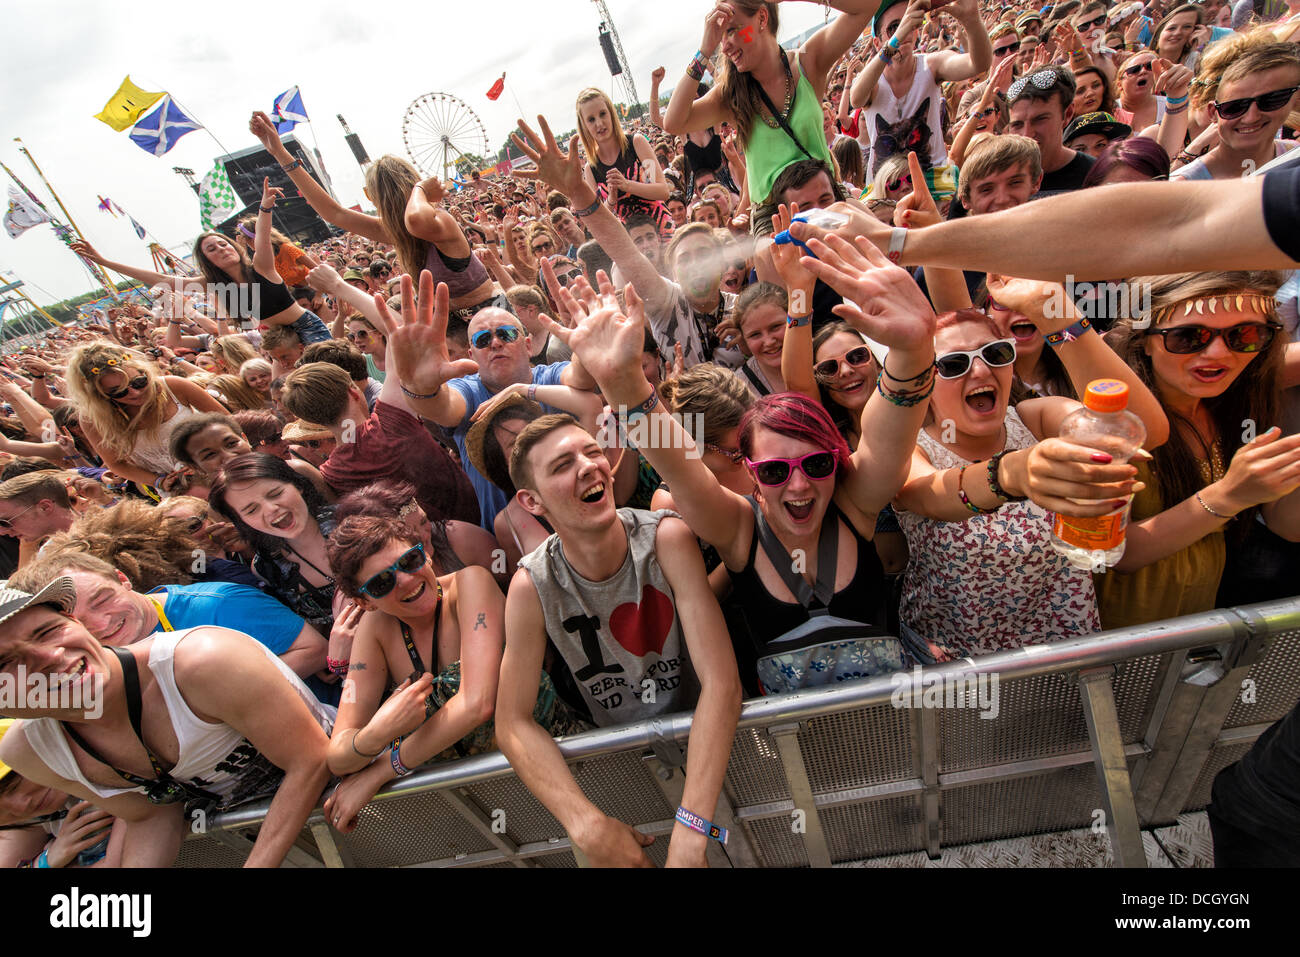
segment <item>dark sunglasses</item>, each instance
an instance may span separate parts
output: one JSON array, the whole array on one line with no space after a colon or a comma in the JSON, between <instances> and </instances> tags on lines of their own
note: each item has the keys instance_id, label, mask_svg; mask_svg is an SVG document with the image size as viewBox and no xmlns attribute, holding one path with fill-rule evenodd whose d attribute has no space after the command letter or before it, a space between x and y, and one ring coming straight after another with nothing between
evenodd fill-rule
<instances>
[{"instance_id":1,"label":"dark sunglasses","mask_svg":"<svg viewBox=\"0 0 1300 957\"><path fill-rule=\"evenodd\" d=\"M1136 76L1143 72L1153 72L1153 66L1154 60L1126 67L1123 72L1128 76Z\"/></svg>"},{"instance_id":2,"label":"dark sunglasses","mask_svg":"<svg viewBox=\"0 0 1300 957\"><path fill-rule=\"evenodd\" d=\"M705 451L716 453L725 457L734 464L739 464L744 458L743 452L737 449L728 449L706 442L704 446Z\"/></svg>"},{"instance_id":3,"label":"dark sunglasses","mask_svg":"<svg viewBox=\"0 0 1300 957\"><path fill-rule=\"evenodd\" d=\"M990 116L998 112L998 108L995 106L991 106L977 112L975 115L982 118Z\"/></svg>"},{"instance_id":4,"label":"dark sunglasses","mask_svg":"<svg viewBox=\"0 0 1300 957\"><path fill-rule=\"evenodd\" d=\"M1245 322L1222 329L1195 324L1162 329L1148 329L1146 335L1158 335L1163 338L1165 350L1170 354L1185 355L1202 352L1217 338L1222 336L1227 347L1232 351L1240 353L1257 353L1266 349L1282 326L1276 323Z\"/></svg>"},{"instance_id":5,"label":"dark sunglasses","mask_svg":"<svg viewBox=\"0 0 1300 957\"><path fill-rule=\"evenodd\" d=\"M1077 32L1082 33L1095 27L1101 26L1105 22L1107 15L1104 13L1099 15L1092 20L1077 24L1075 28Z\"/></svg>"},{"instance_id":6,"label":"dark sunglasses","mask_svg":"<svg viewBox=\"0 0 1300 957\"><path fill-rule=\"evenodd\" d=\"M312 439L302 442L301 444L314 450L320 449L329 440L319 439Z\"/></svg>"},{"instance_id":7,"label":"dark sunglasses","mask_svg":"<svg viewBox=\"0 0 1300 957\"><path fill-rule=\"evenodd\" d=\"M1021 47L1021 43L1018 41L1014 43L1003 47L998 48L993 51L996 56L1005 56L1019 51Z\"/></svg>"},{"instance_id":8,"label":"dark sunglasses","mask_svg":"<svg viewBox=\"0 0 1300 957\"><path fill-rule=\"evenodd\" d=\"M470 339L470 344L477 349L486 349L490 344L494 334L497 339L504 343L513 343L519 338L520 332L518 328L512 325L498 327L494 330L481 330Z\"/></svg>"},{"instance_id":9,"label":"dark sunglasses","mask_svg":"<svg viewBox=\"0 0 1300 957\"><path fill-rule=\"evenodd\" d=\"M1254 97L1248 97L1215 103L1216 110L1221 118L1232 119L1244 115L1252 103L1257 104L1262 112L1272 112L1284 108L1300 87L1294 87L1274 91Z\"/></svg>"},{"instance_id":10,"label":"dark sunglasses","mask_svg":"<svg viewBox=\"0 0 1300 957\"><path fill-rule=\"evenodd\" d=\"M887 182L886 187L888 191L893 191L898 189L904 182L910 190L912 186L912 181L910 173L897 179Z\"/></svg>"},{"instance_id":11,"label":"dark sunglasses","mask_svg":"<svg viewBox=\"0 0 1300 957\"><path fill-rule=\"evenodd\" d=\"M373 599L381 599L393 591L397 583L397 572L412 574L420 569L426 564L427 558L422 544L416 544L397 559L392 565L370 577L358 590L362 594Z\"/></svg>"},{"instance_id":12,"label":"dark sunglasses","mask_svg":"<svg viewBox=\"0 0 1300 957\"><path fill-rule=\"evenodd\" d=\"M835 472L838 464L834 453L829 451L819 451L810 453L798 459L789 459L775 458L757 462L746 459L758 482L765 486L780 486L787 483L791 475L792 466L797 466L810 480L824 480L831 477Z\"/></svg>"},{"instance_id":13,"label":"dark sunglasses","mask_svg":"<svg viewBox=\"0 0 1300 957\"><path fill-rule=\"evenodd\" d=\"M967 374L971 367L974 357L978 356L990 367L1001 367L1011 364L1016 358L1015 343L1011 340L998 340L987 344L978 349L965 352L952 352L936 358L936 370L938 375L945 379L955 379Z\"/></svg>"},{"instance_id":14,"label":"dark sunglasses","mask_svg":"<svg viewBox=\"0 0 1300 957\"><path fill-rule=\"evenodd\" d=\"M814 375L824 379L832 378L839 372L841 359L828 359L814 364ZM872 359L872 355L868 347L864 345L851 350L841 358L852 366L858 366L865 365Z\"/></svg>"},{"instance_id":15,"label":"dark sunglasses","mask_svg":"<svg viewBox=\"0 0 1300 957\"><path fill-rule=\"evenodd\" d=\"M116 400L125 397L130 390L141 390L145 388L148 383L148 376L144 374L140 374L133 378L121 389L114 391L104 393L108 398Z\"/></svg>"}]
</instances>

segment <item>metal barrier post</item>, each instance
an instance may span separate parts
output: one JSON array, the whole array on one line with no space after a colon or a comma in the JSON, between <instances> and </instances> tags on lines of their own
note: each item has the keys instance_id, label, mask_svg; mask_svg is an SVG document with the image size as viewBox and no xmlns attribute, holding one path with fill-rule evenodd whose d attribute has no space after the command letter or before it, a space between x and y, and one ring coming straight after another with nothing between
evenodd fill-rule
<instances>
[{"instance_id":1,"label":"metal barrier post","mask_svg":"<svg viewBox=\"0 0 1300 957\"><path fill-rule=\"evenodd\" d=\"M1079 673L1079 689L1105 808L1107 829L1116 866L1137 868L1146 866L1145 855L1111 683L1114 667L1110 666Z\"/></svg>"},{"instance_id":2,"label":"metal barrier post","mask_svg":"<svg viewBox=\"0 0 1300 957\"><path fill-rule=\"evenodd\" d=\"M941 812L941 795L938 771L938 714L935 708L912 708L912 730L918 775L921 779L924 790L922 795L923 835L926 854L932 860L938 860L941 854L942 821Z\"/></svg>"},{"instance_id":3,"label":"metal barrier post","mask_svg":"<svg viewBox=\"0 0 1300 957\"><path fill-rule=\"evenodd\" d=\"M440 792L440 796L469 824L500 851L513 866L520 868L531 868L537 866L532 862L518 857L519 846L503 833L499 833L494 830L495 821L474 800L467 788L452 788Z\"/></svg>"},{"instance_id":4,"label":"metal barrier post","mask_svg":"<svg viewBox=\"0 0 1300 957\"><path fill-rule=\"evenodd\" d=\"M735 810L724 788L719 797L712 821L728 831L728 841L725 847L714 840L709 840L706 852L709 866L714 868L755 867L760 866L747 834L735 816ZM681 806L685 783L684 769L680 767L670 767L654 754L645 754L642 759L669 806L675 808Z\"/></svg>"},{"instance_id":5,"label":"metal barrier post","mask_svg":"<svg viewBox=\"0 0 1300 957\"><path fill-rule=\"evenodd\" d=\"M348 849L335 840L332 830L324 820L309 822L309 828L326 868L343 868L356 866Z\"/></svg>"},{"instance_id":6,"label":"metal barrier post","mask_svg":"<svg viewBox=\"0 0 1300 957\"><path fill-rule=\"evenodd\" d=\"M810 866L817 867L830 867L832 862L805 765L798 741L798 732L802 724L797 722L770 727L768 731L778 750L789 790L795 809L803 813L805 830L801 835Z\"/></svg>"}]
</instances>

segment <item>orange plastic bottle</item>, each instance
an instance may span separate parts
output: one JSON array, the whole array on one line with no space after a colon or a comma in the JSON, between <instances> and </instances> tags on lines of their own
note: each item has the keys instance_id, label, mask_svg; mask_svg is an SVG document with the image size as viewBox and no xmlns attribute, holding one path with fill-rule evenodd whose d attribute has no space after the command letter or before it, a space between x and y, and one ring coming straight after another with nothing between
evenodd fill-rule
<instances>
[{"instance_id":1,"label":"orange plastic bottle","mask_svg":"<svg viewBox=\"0 0 1300 957\"><path fill-rule=\"evenodd\" d=\"M1084 408L1072 413L1063 421L1059 436L1063 439L1110 454L1114 463L1127 462L1146 439L1145 427L1139 418L1127 410L1129 388L1123 381L1100 378L1089 383L1084 396ZM1066 556L1073 565L1082 569L1100 572L1116 564L1123 555L1131 498L1129 503L1113 512L1098 517L1079 517L1054 515L1052 544L1056 551Z\"/></svg>"}]
</instances>

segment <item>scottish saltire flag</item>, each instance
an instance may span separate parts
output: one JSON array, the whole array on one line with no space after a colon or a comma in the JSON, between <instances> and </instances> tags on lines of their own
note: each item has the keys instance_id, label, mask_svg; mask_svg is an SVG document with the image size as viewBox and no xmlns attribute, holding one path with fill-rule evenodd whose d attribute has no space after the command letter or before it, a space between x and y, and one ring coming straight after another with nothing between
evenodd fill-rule
<instances>
[{"instance_id":1,"label":"scottish saltire flag","mask_svg":"<svg viewBox=\"0 0 1300 957\"><path fill-rule=\"evenodd\" d=\"M176 105L169 95L165 95L155 110L137 122L130 132L130 139L142 148L156 156L162 156L172 148L180 137L193 130L203 128L201 124L185 115Z\"/></svg>"},{"instance_id":2,"label":"scottish saltire flag","mask_svg":"<svg viewBox=\"0 0 1300 957\"><path fill-rule=\"evenodd\" d=\"M282 135L292 130L298 122L309 122L298 86L294 86L277 96L271 110L271 117L276 124L277 131Z\"/></svg>"}]
</instances>

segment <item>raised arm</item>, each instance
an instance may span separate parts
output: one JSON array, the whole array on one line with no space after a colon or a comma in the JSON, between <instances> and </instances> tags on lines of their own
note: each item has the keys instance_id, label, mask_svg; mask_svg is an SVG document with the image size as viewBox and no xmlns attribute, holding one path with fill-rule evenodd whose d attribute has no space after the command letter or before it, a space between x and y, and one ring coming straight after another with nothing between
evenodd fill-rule
<instances>
[{"instance_id":1,"label":"raised arm","mask_svg":"<svg viewBox=\"0 0 1300 957\"><path fill-rule=\"evenodd\" d=\"M627 422L630 439L671 488L676 506L697 536L716 547L731 568L744 567L753 514L744 498L721 486L702 460L693 440L667 411L643 373L640 362L645 330L644 304L630 284L625 290L628 314L620 313L612 289L604 279L600 297L580 279L572 286L583 299L581 303L567 289L563 294L571 301L565 302L577 321L574 329L567 329L546 318L549 331L563 340L592 372L612 410L650 409ZM660 437L659 442L637 441L637 434Z\"/></svg>"},{"instance_id":2,"label":"raised arm","mask_svg":"<svg viewBox=\"0 0 1300 957\"><path fill-rule=\"evenodd\" d=\"M663 117L659 102L660 98L659 90L662 81L666 75L666 67L658 67L651 73L651 86L648 104L650 121L657 127L663 129Z\"/></svg>"},{"instance_id":3,"label":"raised arm","mask_svg":"<svg viewBox=\"0 0 1300 957\"><path fill-rule=\"evenodd\" d=\"M963 54L952 50L939 51L927 55L927 62L937 82L962 80L982 74L992 65L992 43L979 13L977 0L956 0L947 10L959 21L967 38L966 50Z\"/></svg>"},{"instance_id":4,"label":"raised arm","mask_svg":"<svg viewBox=\"0 0 1300 957\"><path fill-rule=\"evenodd\" d=\"M257 219L253 259L254 271L271 282L283 282L275 266L275 256L271 236L273 228L273 213L276 200L283 197L283 190L270 185L266 176Z\"/></svg>"},{"instance_id":5,"label":"raised arm","mask_svg":"<svg viewBox=\"0 0 1300 957\"><path fill-rule=\"evenodd\" d=\"M379 218L345 208L339 204L302 166L286 172L305 200L324 220L347 231L372 240L391 244L393 240ZM250 130L284 170L296 162L290 153L285 149L273 124L265 113L259 111L252 114Z\"/></svg>"},{"instance_id":6,"label":"raised arm","mask_svg":"<svg viewBox=\"0 0 1300 957\"><path fill-rule=\"evenodd\" d=\"M845 12L833 22L820 29L804 43L799 54L799 62L819 99L825 98L828 75L843 55L848 51L869 25L877 4L869 1L840 0L829 5Z\"/></svg>"},{"instance_id":7,"label":"raised arm","mask_svg":"<svg viewBox=\"0 0 1300 957\"><path fill-rule=\"evenodd\" d=\"M770 248L772 263L786 290L788 311L781 357L781 372L786 388L820 404L821 398L814 371L814 355L811 319L813 308L812 300L816 279L801 263L800 249L793 244L774 244ZM792 217L799 212L798 204L780 204L776 215L772 217L774 236L789 228Z\"/></svg>"},{"instance_id":8,"label":"raised arm","mask_svg":"<svg viewBox=\"0 0 1300 957\"><path fill-rule=\"evenodd\" d=\"M446 285L440 282L435 290L431 274L426 269L420 273L419 306L417 310L411 277L405 274L401 279L402 313L394 317L376 296L376 305L390 331L387 340L385 367L388 372L380 398L387 402L390 396L398 405L448 428L453 428L461 423L467 411L466 401L458 391L444 385L451 379L478 371L477 363L470 359L450 360L446 344L446 333L449 311L449 297Z\"/></svg>"},{"instance_id":9,"label":"raised arm","mask_svg":"<svg viewBox=\"0 0 1300 957\"><path fill-rule=\"evenodd\" d=\"M516 171L514 175L524 178L538 179L572 199L576 213L589 207L598 200L593 188L584 180L582 163L578 154L576 135L571 139L567 155L560 149L544 117L538 116L542 134L537 134L520 119L519 126L527 142L512 134L512 140L537 166L536 170ZM649 303L652 311L658 311L671 295L672 288L645 256L641 254L618 219L602 204L585 217L585 224L593 237L608 254L642 299Z\"/></svg>"},{"instance_id":10,"label":"raised arm","mask_svg":"<svg viewBox=\"0 0 1300 957\"><path fill-rule=\"evenodd\" d=\"M442 184L437 177L431 177L413 186L405 211L404 221L407 231L416 237L446 248L448 254L462 250L450 248L469 244L454 217L439 205L445 194Z\"/></svg>"},{"instance_id":11,"label":"raised arm","mask_svg":"<svg viewBox=\"0 0 1300 957\"><path fill-rule=\"evenodd\" d=\"M159 284L182 291L196 291L206 294L206 288L203 280L159 273L155 271L108 260L101 255L85 239L70 243L71 250L80 256L107 269L136 280L148 286Z\"/></svg>"}]
</instances>

